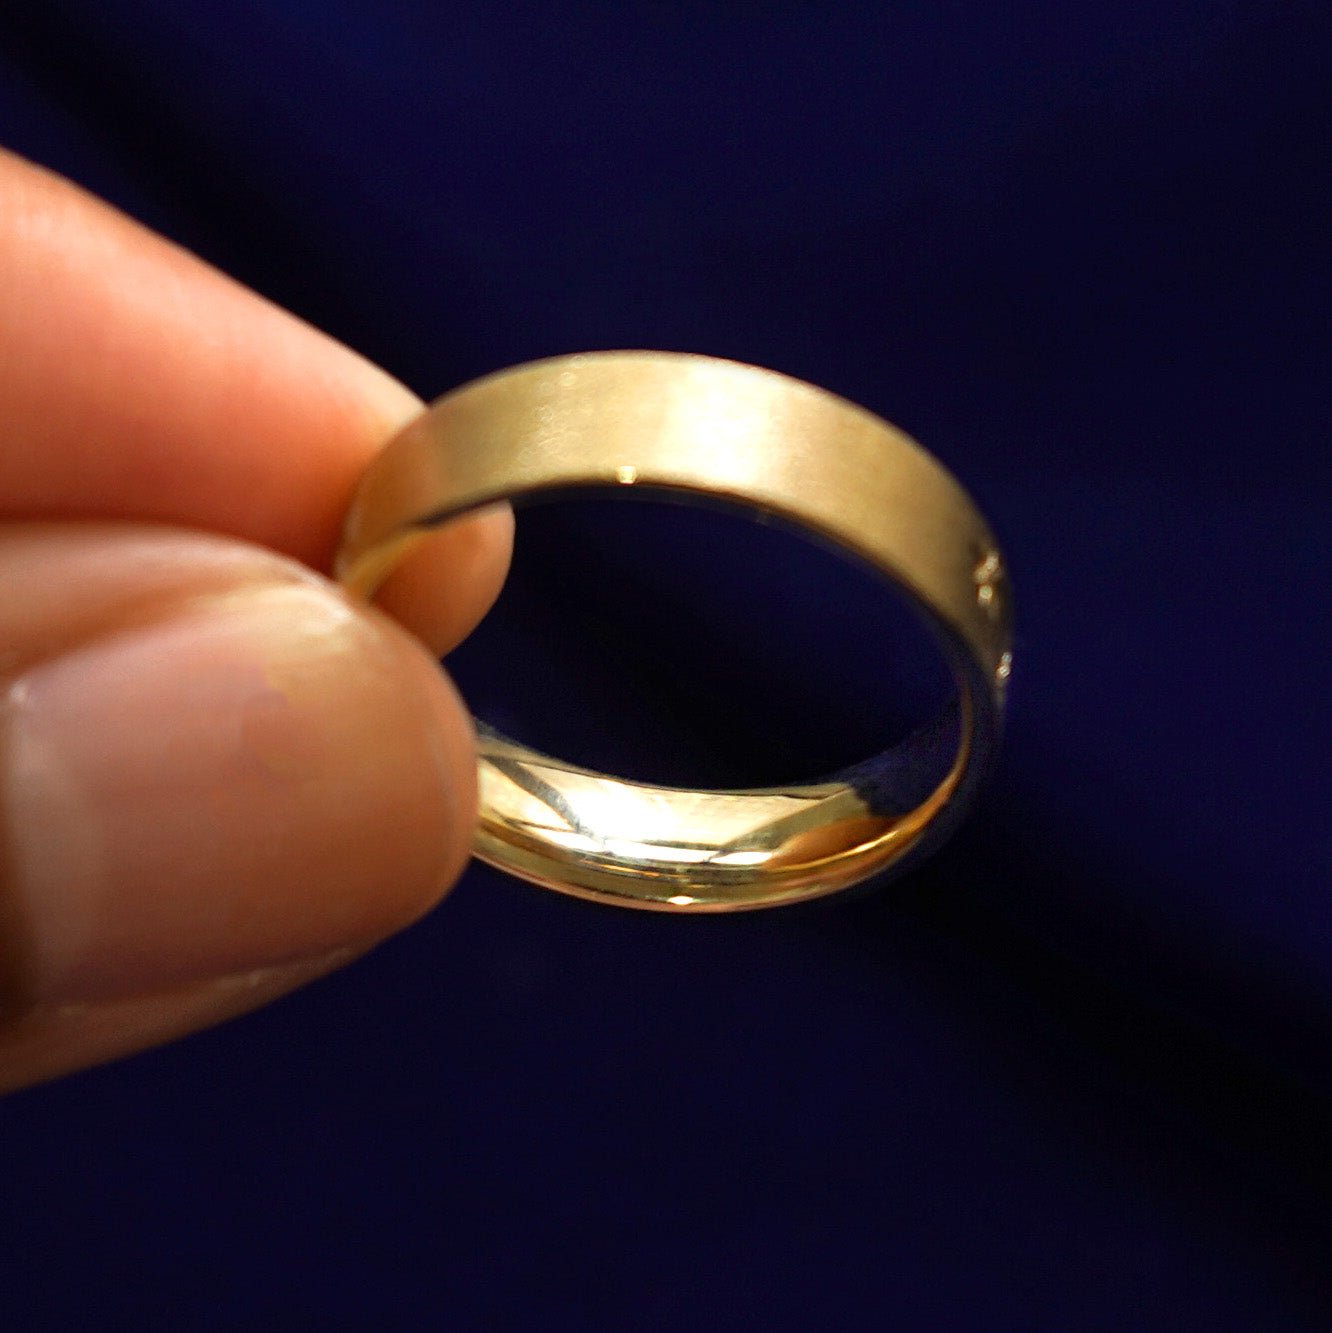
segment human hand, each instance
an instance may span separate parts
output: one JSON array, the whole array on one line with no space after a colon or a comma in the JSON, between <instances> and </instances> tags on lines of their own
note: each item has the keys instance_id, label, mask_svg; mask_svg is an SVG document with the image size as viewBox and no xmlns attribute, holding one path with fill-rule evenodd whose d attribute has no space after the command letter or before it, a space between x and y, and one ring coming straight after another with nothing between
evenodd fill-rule
<instances>
[{"instance_id":1,"label":"human hand","mask_svg":"<svg viewBox=\"0 0 1332 1333\"><path fill-rule=\"evenodd\" d=\"M381 442L422 405L408 390L368 362L59 178L0 152L0 663L5 689L0 761L0 1090L11 1089L179 1036L257 1006L351 958L428 910L460 873L468 854L475 803L473 737L467 713L433 658L464 638L495 597L508 565L512 514L492 509L435 534L394 577L378 601L426 641L429 650L377 610L351 605L325 577L356 476Z\"/></svg>"}]
</instances>

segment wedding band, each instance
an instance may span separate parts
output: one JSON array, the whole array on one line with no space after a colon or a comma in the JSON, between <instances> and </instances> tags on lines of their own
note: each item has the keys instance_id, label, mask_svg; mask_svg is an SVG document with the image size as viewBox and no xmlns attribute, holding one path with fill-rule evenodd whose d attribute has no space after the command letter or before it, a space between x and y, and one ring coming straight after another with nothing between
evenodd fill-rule
<instances>
[{"instance_id":1,"label":"wedding band","mask_svg":"<svg viewBox=\"0 0 1332 1333\"><path fill-rule=\"evenodd\" d=\"M473 382L441 398L400 432L369 466L350 509L337 569L347 589L368 599L427 532L467 511L501 500L530 500L580 487L647 488L736 504L783 519L861 562L906 593L934 633L957 685L954 705L907 740L843 772L790 786L727 791L659 787L591 771L539 753L478 724L480 808L474 848L481 860L560 892L623 906L681 912L735 911L806 901L913 864L947 836L970 801L996 747L1011 662L1010 597L1003 559L986 523L962 488L937 461L898 429L844 399L772 371L696 355L652 352L610 352L559 357L512 368Z\"/></svg>"}]
</instances>

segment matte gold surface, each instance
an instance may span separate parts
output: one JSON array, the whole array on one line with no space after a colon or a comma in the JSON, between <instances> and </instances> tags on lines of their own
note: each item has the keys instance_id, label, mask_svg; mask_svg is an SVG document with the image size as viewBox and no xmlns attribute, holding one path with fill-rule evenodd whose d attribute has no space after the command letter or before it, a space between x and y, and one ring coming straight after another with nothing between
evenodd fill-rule
<instances>
[{"instance_id":1,"label":"matte gold surface","mask_svg":"<svg viewBox=\"0 0 1332 1333\"><path fill-rule=\"evenodd\" d=\"M957 482L907 435L843 399L773 372L701 356L647 352L612 352L561 357L500 372L446 395L394 438L368 469L348 518L338 574L351 591L370 597L419 536L459 513L494 501L577 486L647 486L720 498L781 516L858 556L906 591L933 627L958 684L958 741L932 793L905 812L876 799L875 768L811 786L728 792L686 791L629 782L540 755L481 727L479 857L562 892L623 905L677 911L728 911L794 902L829 894L918 855L951 828L995 744L1010 665L1010 600L1002 558L984 521ZM888 752L877 761L885 774L901 761Z\"/></svg>"}]
</instances>

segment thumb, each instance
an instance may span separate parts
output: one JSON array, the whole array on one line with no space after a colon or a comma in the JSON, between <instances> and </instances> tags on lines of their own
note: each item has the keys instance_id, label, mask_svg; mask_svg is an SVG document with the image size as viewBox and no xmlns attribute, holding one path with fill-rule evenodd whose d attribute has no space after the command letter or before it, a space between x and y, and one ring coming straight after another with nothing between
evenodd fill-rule
<instances>
[{"instance_id":1,"label":"thumb","mask_svg":"<svg viewBox=\"0 0 1332 1333\"><path fill-rule=\"evenodd\" d=\"M271 553L216 537L168 529L91 525L12 525L0 531L0 668L5 686L0 765L0 1089L18 1086L154 1044L254 1007L344 961L425 912L459 875L468 854L474 810L475 763L470 720L449 683L420 645L375 610L353 607L326 581Z\"/></svg>"}]
</instances>

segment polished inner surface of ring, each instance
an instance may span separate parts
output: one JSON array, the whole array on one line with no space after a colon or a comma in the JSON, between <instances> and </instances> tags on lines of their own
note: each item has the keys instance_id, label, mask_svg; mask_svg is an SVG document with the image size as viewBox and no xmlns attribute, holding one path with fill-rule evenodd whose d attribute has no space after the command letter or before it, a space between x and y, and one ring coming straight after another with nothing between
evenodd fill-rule
<instances>
[{"instance_id":1,"label":"polished inner surface of ring","mask_svg":"<svg viewBox=\"0 0 1332 1333\"><path fill-rule=\"evenodd\" d=\"M537 883L599 901L667 911L726 911L793 903L833 893L887 869L903 869L947 834L973 792L995 745L1010 665L1008 585L1001 556L984 521L953 478L908 436L844 400L773 372L695 355L622 352L563 357L502 372L447 395L401 432L369 468L349 516L338 572L350 589L370 596L411 546L435 525L490 501L543 496L577 487L650 488L730 502L781 517L862 562L904 591L935 634L955 679L956 701L903 743L810 784L728 791L687 790L630 781L545 756L480 725L478 856Z\"/></svg>"}]
</instances>

